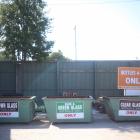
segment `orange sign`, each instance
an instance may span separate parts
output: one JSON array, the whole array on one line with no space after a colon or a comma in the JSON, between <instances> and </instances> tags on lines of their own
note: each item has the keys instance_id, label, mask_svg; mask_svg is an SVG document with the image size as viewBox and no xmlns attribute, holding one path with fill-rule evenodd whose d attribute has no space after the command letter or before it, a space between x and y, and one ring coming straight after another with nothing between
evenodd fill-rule
<instances>
[{"instance_id":1,"label":"orange sign","mask_svg":"<svg viewBox=\"0 0 140 140\"><path fill-rule=\"evenodd\" d=\"M137 67L119 67L118 70L118 88L121 89L140 89L140 66L139 68Z\"/></svg>"}]
</instances>

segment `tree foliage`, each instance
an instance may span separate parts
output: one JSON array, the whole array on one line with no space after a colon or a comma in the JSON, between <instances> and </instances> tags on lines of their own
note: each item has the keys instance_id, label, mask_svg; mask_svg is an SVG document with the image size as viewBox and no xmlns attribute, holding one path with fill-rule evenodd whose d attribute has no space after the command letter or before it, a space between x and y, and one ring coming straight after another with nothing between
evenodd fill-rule
<instances>
[{"instance_id":1,"label":"tree foliage","mask_svg":"<svg viewBox=\"0 0 140 140\"><path fill-rule=\"evenodd\" d=\"M2 61L6 60L5 56L3 51L0 51L0 61Z\"/></svg>"},{"instance_id":2,"label":"tree foliage","mask_svg":"<svg viewBox=\"0 0 140 140\"><path fill-rule=\"evenodd\" d=\"M51 19L46 16L44 10L44 9L46 5L42 0L2 0L4 1L0 3L0 46L4 48L5 48L5 54L7 58L10 57L10 59L14 60L18 60L25 61L29 59L42 60L46 58L49 54L50 50L54 43L53 41L48 41L47 35L50 31L51 26L50 28Z\"/></svg>"},{"instance_id":3,"label":"tree foliage","mask_svg":"<svg viewBox=\"0 0 140 140\"><path fill-rule=\"evenodd\" d=\"M65 57L61 51L59 50L58 52L54 52L49 55L48 60L49 61L64 61L65 60L66 61L71 60L69 58Z\"/></svg>"}]
</instances>

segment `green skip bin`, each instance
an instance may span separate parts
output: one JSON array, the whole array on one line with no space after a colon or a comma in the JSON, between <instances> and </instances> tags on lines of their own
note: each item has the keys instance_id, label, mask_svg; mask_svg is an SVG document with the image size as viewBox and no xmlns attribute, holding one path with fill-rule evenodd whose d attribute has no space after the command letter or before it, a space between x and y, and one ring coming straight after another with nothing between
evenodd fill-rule
<instances>
[{"instance_id":1,"label":"green skip bin","mask_svg":"<svg viewBox=\"0 0 140 140\"><path fill-rule=\"evenodd\" d=\"M35 112L35 98L37 97L33 96L0 96L0 123L19 123L17 122L23 123L27 123L33 120Z\"/></svg>"},{"instance_id":2,"label":"green skip bin","mask_svg":"<svg viewBox=\"0 0 140 140\"><path fill-rule=\"evenodd\" d=\"M109 116L112 120L119 121L140 121L140 97L136 96L138 97L130 96L128 96L123 97L104 97L104 102L106 111Z\"/></svg>"},{"instance_id":3,"label":"green skip bin","mask_svg":"<svg viewBox=\"0 0 140 140\"><path fill-rule=\"evenodd\" d=\"M54 122L91 122L93 118L92 113L92 103L93 99L92 97L80 96L78 97L44 97L43 99L45 106L47 114L49 121Z\"/></svg>"}]
</instances>

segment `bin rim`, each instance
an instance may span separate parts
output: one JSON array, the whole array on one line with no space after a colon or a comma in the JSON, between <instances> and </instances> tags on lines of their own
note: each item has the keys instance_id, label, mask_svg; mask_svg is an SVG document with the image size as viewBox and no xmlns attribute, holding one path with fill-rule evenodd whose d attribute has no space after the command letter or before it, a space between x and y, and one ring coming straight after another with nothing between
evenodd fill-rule
<instances>
[{"instance_id":1,"label":"bin rim","mask_svg":"<svg viewBox=\"0 0 140 140\"><path fill-rule=\"evenodd\" d=\"M0 99L17 99L22 100L27 99L31 100L29 99L35 99L37 97L35 96L0 96Z\"/></svg>"},{"instance_id":2,"label":"bin rim","mask_svg":"<svg viewBox=\"0 0 140 140\"><path fill-rule=\"evenodd\" d=\"M72 97L68 96L46 96L42 98L43 100L46 99L93 99L91 100L95 99L91 96L70 96Z\"/></svg>"},{"instance_id":3,"label":"bin rim","mask_svg":"<svg viewBox=\"0 0 140 140\"><path fill-rule=\"evenodd\" d=\"M104 99L117 98L115 99L120 98L140 98L140 96L103 96L103 100Z\"/></svg>"}]
</instances>

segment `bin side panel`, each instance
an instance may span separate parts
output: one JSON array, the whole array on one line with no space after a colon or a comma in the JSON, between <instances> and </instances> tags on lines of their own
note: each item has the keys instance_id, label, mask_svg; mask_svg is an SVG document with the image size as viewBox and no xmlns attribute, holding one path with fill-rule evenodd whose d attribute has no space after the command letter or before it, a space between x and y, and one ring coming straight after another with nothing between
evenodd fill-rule
<instances>
[{"instance_id":1,"label":"bin side panel","mask_svg":"<svg viewBox=\"0 0 140 140\"><path fill-rule=\"evenodd\" d=\"M71 98L73 99L67 98L63 98L49 99L45 98L44 101L45 106L47 114L49 121L54 122L91 122L92 120L92 100L88 99L81 99Z\"/></svg>"},{"instance_id":2,"label":"bin side panel","mask_svg":"<svg viewBox=\"0 0 140 140\"><path fill-rule=\"evenodd\" d=\"M33 120L35 111L35 107L34 100L30 99L20 99L22 100L18 99L13 99L7 98L9 99L0 99L0 103L5 104L7 104L6 107L7 105L6 109L2 110L1 108L0 113L0 123L19 123L17 122L23 123L27 123ZM13 109L14 107L12 108L10 110L8 106L11 105L11 108L13 104L13 106L15 106L14 104L18 105L17 106L15 110Z\"/></svg>"},{"instance_id":3,"label":"bin side panel","mask_svg":"<svg viewBox=\"0 0 140 140\"><path fill-rule=\"evenodd\" d=\"M111 118L112 119L116 121L136 121L140 120L140 97L107 97L110 99L106 101L105 102L106 109L108 114Z\"/></svg>"}]
</instances>

